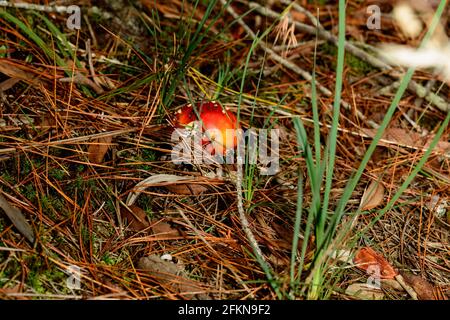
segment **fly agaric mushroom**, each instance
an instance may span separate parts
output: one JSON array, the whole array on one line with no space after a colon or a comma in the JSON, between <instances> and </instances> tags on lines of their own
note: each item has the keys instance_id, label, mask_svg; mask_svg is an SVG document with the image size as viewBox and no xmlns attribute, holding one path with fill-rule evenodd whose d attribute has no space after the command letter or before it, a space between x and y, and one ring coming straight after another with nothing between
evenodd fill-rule
<instances>
[{"instance_id":1,"label":"fly agaric mushroom","mask_svg":"<svg viewBox=\"0 0 450 320\"><path fill-rule=\"evenodd\" d=\"M225 155L228 150L234 149L237 145L237 132L240 128L235 115L230 111L224 108L218 103L214 101L209 102L201 102L196 104L195 108L190 104L187 105L178 110L175 121L175 125L179 128L192 128L195 124L198 121L204 135L202 139L202 145L206 146L206 150L213 154Z\"/></svg>"}]
</instances>

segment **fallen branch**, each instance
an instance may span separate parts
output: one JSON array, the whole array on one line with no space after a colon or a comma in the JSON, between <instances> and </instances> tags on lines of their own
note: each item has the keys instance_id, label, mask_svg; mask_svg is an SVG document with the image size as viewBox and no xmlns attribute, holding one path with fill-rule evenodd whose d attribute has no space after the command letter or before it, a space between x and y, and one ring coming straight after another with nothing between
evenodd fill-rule
<instances>
[{"instance_id":1,"label":"fallen branch","mask_svg":"<svg viewBox=\"0 0 450 320\"><path fill-rule=\"evenodd\" d=\"M63 13L72 13L72 6L49 5L29 4L31 3L22 2L18 2L0 1L0 7L7 7L19 9L32 10L52 13L50 12Z\"/></svg>"}]
</instances>

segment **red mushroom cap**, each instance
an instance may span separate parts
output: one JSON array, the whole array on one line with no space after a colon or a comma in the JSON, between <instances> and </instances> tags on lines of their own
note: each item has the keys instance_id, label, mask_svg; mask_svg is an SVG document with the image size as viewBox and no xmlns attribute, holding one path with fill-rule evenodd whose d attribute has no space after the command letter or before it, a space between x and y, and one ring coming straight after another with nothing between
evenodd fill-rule
<instances>
[{"instance_id":1,"label":"red mushroom cap","mask_svg":"<svg viewBox=\"0 0 450 320\"><path fill-rule=\"evenodd\" d=\"M180 128L184 128L196 121L200 121L202 126L202 132L206 132L201 143L208 144L212 155L213 154L218 153L223 155L227 150L236 148L237 142L237 131L240 127L234 114L230 111L222 107L219 103L213 101L211 102L205 102L197 103L194 111L194 107L190 104L187 105L178 110L175 121L176 126ZM229 131L227 136L227 129ZM199 115L200 119L196 116Z\"/></svg>"}]
</instances>

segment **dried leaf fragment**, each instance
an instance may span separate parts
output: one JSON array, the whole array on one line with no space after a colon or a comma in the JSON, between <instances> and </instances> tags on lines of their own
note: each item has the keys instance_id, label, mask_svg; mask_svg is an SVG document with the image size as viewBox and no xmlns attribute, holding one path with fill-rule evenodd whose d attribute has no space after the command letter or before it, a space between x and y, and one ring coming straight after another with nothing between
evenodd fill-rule
<instances>
[{"instance_id":1,"label":"dried leaf fragment","mask_svg":"<svg viewBox=\"0 0 450 320\"><path fill-rule=\"evenodd\" d=\"M10 89L16 84L21 81L20 79L16 78L10 78L0 83L0 92L2 92L6 91Z\"/></svg>"},{"instance_id":2,"label":"dried leaf fragment","mask_svg":"<svg viewBox=\"0 0 450 320\"><path fill-rule=\"evenodd\" d=\"M402 272L402 275L405 282L411 286L417 294L418 300L446 300L446 297L439 290L439 289L422 277L420 276Z\"/></svg>"},{"instance_id":3,"label":"dried leaf fragment","mask_svg":"<svg viewBox=\"0 0 450 320\"><path fill-rule=\"evenodd\" d=\"M378 181L373 180L370 184L366 189L361 199L360 208L362 211L367 210L373 209L379 205L383 202L385 188L384 188L383 184Z\"/></svg>"},{"instance_id":4,"label":"dried leaf fragment","mask_svg":"<svg viewBox=\"0 0 450 320\"><path fill-rule=\"evenodd\" d=\"M202 193L208 190L208 188L201 184L195 183L177 183L173 184L167 185L164 187L170 191L170 192L182 195L197 195Z\"/></svg>"},{"instance_id":5,"label":"dried leaf fragment","mask_svg":"<svg viewBox=\"0 0 450 320\"><path fill-rule=\"evenodd\" d=\"M121 212L121 216L124 221L124 223L128 226L130 230L137 232L144 230L150 226L150 225L147 219L147 216L144 210L135 205L133 205L126 208L127 207L122 207Z\"/></svg>"},{"instance_id":6,"label":"dried leaf fragment","mask_svg":"<svg viewBox=\"0 0 450 320\"><path fill-rule=\"evenodd\" d=\"M203 283L189 279L183 267L172 262L163 259L156 255L151 255L146 257L142 257L137 264L138 268L145 270L152 276L159 280L160 283L163 284L172 290L184 296L188 299L194 299L209 300L212 298L207 295L199 292L206 291L202 287Z\"/></svg>"},{"instance_id":7,"label":"dried leaf fragment","mask_svg":"<svg viewBox=\"0 0 450 320\"><path fill-rule=\"evenodd\" d=\"M31 70L26 67L15 63L11 60L7 59L0 59L0 72L10 77L10 78L17 79L30 83L35 86L39 86L40 82Z\"/></svg>"},{"instance_id":8,"label":"dried leaf fragment","mask_svg":"<svg viewBox=\"0 0 450 320\"><path fill-rule=\"evenodd\" d=\"M353 261L359 269L366 271L366 273L372 276L381 278L382 279L390 279L394 278L397 274L395 270L384 257L379 254L369 247L362 247L356 254Z\"/></svg>"},{"instance_id":9,"label":"dried leaf fragment","mask_svg":"<svg viewBox=\"0 0 450 320\"><path fill-rule=\"evenodd\" d=\"M102 163L105 156L111 145L112 140L112 136L109 136L105 137L99 138L95 140L89 145L88 152L88 158L91 163L98 164Z\"/></svg>"},{"instance_id":10,"label":"dried leaf fragment","mask_svg":"<svg viewBox=\"0 0 450 320\"><path fill-rule=\"evenodd\" d=\"M155 255L145 257L141 258L138 263L138 268L143 269L147 271L152 275L158 278L164 282L170 282L173 278L173 276L179 275L183 270L182 266L177 265L172 262L165 260L161 259L159 256Z\"/></svg>"},{"instance_id":11,"label":"dried leaf fragment","mask_svg":"<svg viewBox=\"0 0 450 320\"><path fill-rule=\"evenodd\" d=\"M155 223L154 225L153 223L151 228L153 233L158 237L164 238L171 237L178 237L180 236L180 232L176 229L172 227L169 223L160 220L155 222Z\"/></svg>"},{"instance_id":12,"label":"dried leaf fragment","mask_svg":"<svg viewBox=\"0 0 450 320\"><path fill-rule=\"evenodd\" d=\"M21 210L13 206L8 202L4 196L0 194L0 208L4 210L4 211L8 217L18 230L29 242L34 243L35 239L34 233L31 225L27 222L25 217L21 211Z\"/></svg>"}]
</instances>

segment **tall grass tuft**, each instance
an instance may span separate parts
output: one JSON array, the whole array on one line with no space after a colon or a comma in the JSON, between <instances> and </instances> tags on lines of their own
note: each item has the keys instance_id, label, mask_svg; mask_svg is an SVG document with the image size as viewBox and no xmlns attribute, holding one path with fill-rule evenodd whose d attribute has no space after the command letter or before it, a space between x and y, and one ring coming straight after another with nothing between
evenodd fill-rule
<instances>
[{"instance_id":1,"label":"tall grass tuft","mask_svg":"<svg viewBox=\"0 0 450 320\"><path fill-rule=\"evenodd\" d=\"M331 281L326 279L331 263L328 253L332 250L337 241L343 239L342 234L337 235L337 229L347 212L346 207L372 155L391 119L414 73L413 67L407 70L379 128L354 175L350 178L338 203L334 210L329 210L331 190L335 163L338 127L339 123L344 65L345 31L345 0L339 0L339 26L336 80L332 122L330 131L324 151L323 159L321 158L320 135L318 124L317 97L314 71L312 83L312 105L314 121L314 150L309 144L307 134L301 119L297 117L293 119L297 134L297 139L300 151L305 157L307 169L307 175L310 182L312 193L312 203L308 210L307 222L303 231L304 239L296 273L294 269L296 264L296 255L298 244L297 238L301 232L300 223L302 218L303 204L302 200L303 192L300 188L303 184L302 178L299 176L299 185L296 218L294 229L294 240L292 246L292 251L290 277L291 292L298 294L304 294L309 299L316 299L325 298L329 293L327 286ZM404 182L389 202L364 230L369 228L388 211L391 209L424 165L449 123L450 113L449 113L441 125L428 149L423 155ZM305 268L305 255L309 239L313 233L315 241L315 248L313 260L308 269L309 273L303 286L300 286L303 272ZM441 0L428 30L421 43L421 47L425 45L437 27L445 7L446 1ZM346 226L341 226L345 233L351 232L350 219ZM324 184L323 195L321 190ZM323 178L325 173L325 182Z\"/></svg>"}]
</instances>

